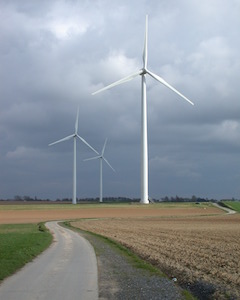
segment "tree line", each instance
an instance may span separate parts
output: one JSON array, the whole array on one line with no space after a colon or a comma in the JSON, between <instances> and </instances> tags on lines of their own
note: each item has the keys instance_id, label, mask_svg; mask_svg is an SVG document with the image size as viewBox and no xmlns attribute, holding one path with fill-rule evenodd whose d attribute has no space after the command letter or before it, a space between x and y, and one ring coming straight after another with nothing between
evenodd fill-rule
<instances>
[{"instance_id":1,"label":"tree line","mask_svg":"<svg viewBox=\"0 0 240 300\"><path fill-rule=\"evenodd\" d=\"M218 200L211 198L211 199L199 197L194 195L190 197L181 197L177 195L175 197L171 196L172 197L166 196L158 199L152 198L151 197L150 202L156 202L154 203L165 202L194 202L198 203L205 202L216 202L220 201ZM30 202L51 202L51 203L55 202L59 202L64 203L72 202L72 198L58 198L54 200L51 200L47 198L45 199L39 198L35 196L36 197L26 196L21 196L17 195L12 199L0 199L0 201L9 201ZM120 197L104 197L103 200L104 203L136 203L140 202L140 198ZM96 197L88 197L86 198L77 198L77 202L80 203L98 203L100 198ZM240 201L239 199L231 198L227 199L222 199L221 201Z\"/></svg>"}]
</instances>

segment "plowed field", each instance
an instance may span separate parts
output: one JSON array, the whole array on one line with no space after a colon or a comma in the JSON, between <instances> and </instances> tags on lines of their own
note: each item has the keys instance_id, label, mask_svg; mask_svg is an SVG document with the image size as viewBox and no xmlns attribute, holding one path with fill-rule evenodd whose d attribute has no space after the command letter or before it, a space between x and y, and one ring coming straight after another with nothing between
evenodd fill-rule
<instances>
[{"instance_id":1,"label":"plowed field","mask_svg":"<svg viewBox=\"0 0 240 300\"><path fill-rule=\"evenodd\" d=\"M233 215L203 216L196 215L192 217L191 213L184 216L176 214L172 210L172 217L164 215L160 217L118 218L113 218L89 220L82 220L71 224L82 229L94 232L111 238L131 249L140 256L157 266L171 277L175 277L180 283L192 285L201 282L202 286L212 284L216 288L212 299L228 299L228 295L235 295L235 298L230 299L240 299L240 214Z\"/></svg>"},{"instance_id":2,"label":"plowed field","mask_svg":"<svg viewBox=\"0 0 240 300\"><path fill-rule=\"evenodd\" d=\"M207 205L181 204L174 204L168 205L164 204L148 205L139 205L137 204L133 205L125 204L121 205L101 204L103 205L95 204L91 205L83 204L78 205L66 204L0 204L0 224L34 223L52 220L60 220L84 218L106 218L113 217L111 218L126 217L141 217L170 216L174 215L181 216L185 216L189 215L196 216L210 214L216 214L223 213L219 209Z\"/></svg>"}]
</instances>

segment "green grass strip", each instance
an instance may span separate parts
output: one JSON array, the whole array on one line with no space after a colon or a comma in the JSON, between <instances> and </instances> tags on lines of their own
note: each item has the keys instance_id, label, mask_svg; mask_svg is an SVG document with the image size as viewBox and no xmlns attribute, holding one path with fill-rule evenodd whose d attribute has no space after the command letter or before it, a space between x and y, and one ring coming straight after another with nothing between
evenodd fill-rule
<instances>
[{"instance_id":1,"label":"green grass strip","mask_svg":"<svg viewBox=\"0 0 240 300\"><path fill-rule=\"evenodd\" d=\"M223 201L224 205L229 208L234 210L240 213L240 201Z\"/></svg>"},{"instance_id":2,"label":"green grass strip","mask_svg":"<svg viewBox=\"0 0 240 300\"><path fill-rule=\"evenodd\" d=\"M52 240L52 236L46 228L43 223L38 224L28 224L0 225L0 281L7 277L11 275L17 270L23 266L30 261L44 250L51 244Z\"/></svg>"}]
</instances>

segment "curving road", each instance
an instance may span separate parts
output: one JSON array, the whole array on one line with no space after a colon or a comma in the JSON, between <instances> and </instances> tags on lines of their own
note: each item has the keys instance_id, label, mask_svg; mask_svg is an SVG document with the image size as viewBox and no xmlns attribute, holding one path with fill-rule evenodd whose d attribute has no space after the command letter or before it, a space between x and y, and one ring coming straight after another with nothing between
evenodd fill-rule
<instances>
[{"instance_id":1,"label":"curving road","mask_svg":"<svg viewBox=\"0 0 240 300\"><path fill-rule=\"evenodd\" d=\"M227 212L227 214L234 214L237 212L229 208L225 207L222 206L216 203L213 203L213 205Z\"/></svg>"},{"instance_id":2,"label":"curving road","mask_svg":"<svg viewBox=\"0 0 240 300\"><path fill-rule=\"evenodd\" d=\"M32 262L27 265L14 275L6 279L0 286L0 300L59 300L63 299L74 300L93 300L98 299L98 287L97 264L95 253L89 242L75 232L60 226L55 222L48 222L46 225L54 235L54 241L50 247Z\"/></svg>"}]
</instances>

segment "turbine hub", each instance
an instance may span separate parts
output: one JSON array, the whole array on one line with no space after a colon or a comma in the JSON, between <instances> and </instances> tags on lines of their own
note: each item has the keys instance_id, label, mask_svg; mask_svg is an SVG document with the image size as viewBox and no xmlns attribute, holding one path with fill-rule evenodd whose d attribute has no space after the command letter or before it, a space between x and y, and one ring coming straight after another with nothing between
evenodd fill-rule
<instances>
[{"instance_id":1,"label":"turbine hub","mask_svg":"<svg viewBox=\"0 0 240 300\"><path fill-rule=\"evenodd\" d=\"M145 68L142 68L141 72L142 71L141 75L143 75L147 74L147 70Z\"/></svg>"}]
</instances>

